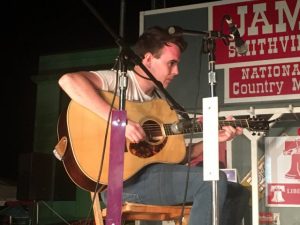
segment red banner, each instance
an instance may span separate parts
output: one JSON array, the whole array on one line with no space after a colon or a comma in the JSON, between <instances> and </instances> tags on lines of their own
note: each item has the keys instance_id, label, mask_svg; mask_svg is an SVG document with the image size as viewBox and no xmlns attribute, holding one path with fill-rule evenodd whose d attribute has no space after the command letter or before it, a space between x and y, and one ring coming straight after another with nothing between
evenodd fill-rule
<instances>
[{"instance_id":1,"label":"red banner","mask_svg":"<svg viewBox=\"0 0 300 225\"><path fill-rule=\"evenodd\" d=\"M267 201L269 204L285 206L283 205L287 205L289 206L292 205L300 205L300 184L293 184L277 183L267 184L268 192Z\"/></svg>"},{"instance_id":2,"label":"red banner","mask_svg":"<svg viewBox=\"0 0 300 225\"><path fill-rule=\"evenodd\" d=\"M286 63L282 64L270 64L253 66L249 66L233 68L229 68L229 97L232 98L255 97L266 96L274 96L291 95L300 94L300 63Z\"/></svg>"},{"instance_id":3,"label":"red banner","mask_svg":"<svg viewBox=\"0 0 300 225\"><path fill-rule=\"evenodd\" d=\"M219 39L217 43L216 60L216 69L224 69L225 89L225 103L236 102L264 101L277 100L299 99L300 89L300 1L296 0L283 1L267 0L262 1L243 1L236 3L212 6L213 30L220 30L226 34L230 34L228 25L224 18L225 15L229 15L232 19L232 23L237 27L242 38L248 47L248 52L244 55L237 54L235 42L231 40L228 47Z\"/></svg>"},{"instance_id":4,"label":"red banner","mask_svg":"<svg viewBox=\"0 0 300 225\"><path fill-rule=\"evenodd\" d=\"M217 64L222 64L238 62L252 61L293 57L299 57L300 53L300 15L299 11L300 5L300 1L294 0L284 1L266 0L264 1L258 1L242 2L233 4L223 5L213 7L213 28L216 30L220 30L220 21L222 21L224 15L230 15L233 22L237 27L241 36L246 42L248 46L248 52L244 57L236 53L234 42L230 42L229 47L221 43L218 44L218 50L216 53ZM224 29L224 33L230 34L226 24L223 24Z\"/></svg>"}]
</instances>

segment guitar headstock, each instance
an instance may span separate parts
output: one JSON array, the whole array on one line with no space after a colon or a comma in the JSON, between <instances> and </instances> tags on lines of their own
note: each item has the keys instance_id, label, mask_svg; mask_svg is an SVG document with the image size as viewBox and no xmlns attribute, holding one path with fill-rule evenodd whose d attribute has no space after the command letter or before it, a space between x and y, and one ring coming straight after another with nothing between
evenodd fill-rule
<instances>
[{"instance_id":1,"label":"guitar headstock","mask_svg":"<svg viewBox=\"0 0 300 225\"><path fill-rule=\"evenodd\" d=\"M269 124L275 121L269 121L263 118L255 117L247 119L248 127L249 130L253 132L252 135L261 135L261 134L265 135L269 130Z\"/></svg>"}]
</instances>

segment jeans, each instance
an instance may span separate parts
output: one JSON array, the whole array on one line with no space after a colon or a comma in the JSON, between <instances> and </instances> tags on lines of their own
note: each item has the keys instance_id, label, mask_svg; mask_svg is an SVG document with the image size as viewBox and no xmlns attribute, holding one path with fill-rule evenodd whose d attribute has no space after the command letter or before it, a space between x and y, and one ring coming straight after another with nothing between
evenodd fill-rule
<instances>
[{"instance_id":1,"label":"jeans","mask_svg":"<svg viewBox=\"0 0 300 225\"><path fill-rule=\"evenodd\" d=\"M137 203L163 205L174 205L181 204L184 199L187 172L188 168L187 166L178 164L153 164L146 167L133 177L124 183L123 194L123 201L135 202ZM187 196L186 197L186 202L192 203L192 207L189 220L189 225L212 225L212 194L211 181L203 181L203 167L191 167L189 175ZM217 183L219 209L220 213L222 211L227 191L227 179L225 174L220 170L220 177ZM106 204L106 192L101 193L102 199Z\"/></svg>"},{"instance_id":2,"label":"jeans","mask_svg":"<svg viewBox=\"0 0 300 225\"><path fill-rule=\"evenodd\" d=\"M250 195L250 191L238 183L236 183L228 182L227 194L222 212L220 216L220 221L219 225L241 225L243 219L250 208L249 205ZM162 221L140 221L140 225L162 225Z\"/></svg>"},{"instance_id":3,"label":"jeans","mask_svg":"<svg viewBox=\"0 0 300 225\"><path fill-rule=\"evenodd\" d=\"M221 221L220 225L240 225L245 215L248 211L249 207L250 193L250 191L238 183L228 182L227 194L220 220Z\"/></svg>"}]
</instances>

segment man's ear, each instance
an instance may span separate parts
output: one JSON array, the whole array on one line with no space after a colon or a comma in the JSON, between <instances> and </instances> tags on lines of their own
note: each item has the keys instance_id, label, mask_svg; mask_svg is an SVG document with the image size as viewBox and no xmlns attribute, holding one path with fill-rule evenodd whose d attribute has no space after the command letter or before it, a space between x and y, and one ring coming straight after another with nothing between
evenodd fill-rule
<instances>
[{"instance_id":1,"label":"man's ear","mask_svg":"<svg viewBox=\"0 0 300 225\"><path fill-rule=\"evenodd\" d=\"M151 65L153 57L152 53L148 52L144 55L143 63L147 68L151 68Z\"/></svg>"}]
</instances>

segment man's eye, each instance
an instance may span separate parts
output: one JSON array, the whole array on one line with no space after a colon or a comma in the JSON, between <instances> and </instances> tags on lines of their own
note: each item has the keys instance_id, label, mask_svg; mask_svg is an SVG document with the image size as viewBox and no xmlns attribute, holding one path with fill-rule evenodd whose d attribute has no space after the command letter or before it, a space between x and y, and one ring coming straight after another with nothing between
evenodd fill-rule
<instances>
[{"instance_id":1,"label":"man's eye","mask_svg":"<svg viewBox=\"0 0 300 225\"><path fill-rule=\"evenodd\" d=\"M178 64L176 63L178 62L172 61L170 63L169 61L169 66L172 67Z\"/></svg>"}]
</instances>

